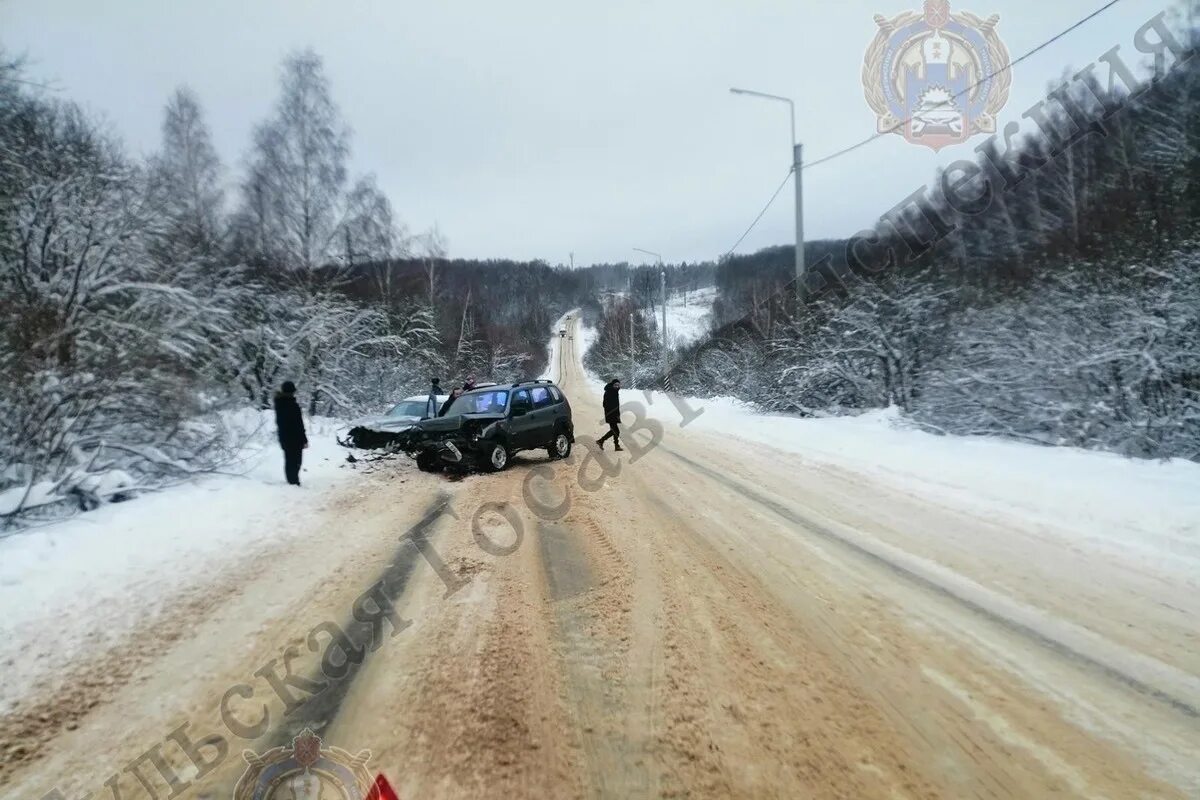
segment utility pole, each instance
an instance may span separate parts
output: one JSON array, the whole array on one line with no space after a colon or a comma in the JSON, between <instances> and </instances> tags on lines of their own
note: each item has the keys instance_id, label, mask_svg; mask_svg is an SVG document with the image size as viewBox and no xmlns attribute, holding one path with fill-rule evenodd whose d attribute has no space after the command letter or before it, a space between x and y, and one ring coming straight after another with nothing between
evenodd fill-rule
<instances>
[{"instance_id":1,"label":"utility pole","mask_svg":"<svg viewBox=\"0 0 1200 800\"><path fill-rule=\"evenodd\" d=\"M570 260L571 268L573 271L574 267L574 254L572 251L570 254Z\"/></svg>"},{"instance_id":2,"label":"utility pole","mask_svg":"<svg viewBox=\"0 0 1200 800\"><path fill-rule=\"evenodd\" d=\"M664 388L669 365L669 354L667 328L667 298L666 275L665 269L660 271L661 279L662 324L663 333L662 334L663 356L663 372Z\"/></svg>"},{"instance_id":3,"label":"utility pole","mask_svg":"<svg viewBox=\"0 0 1200 800\"><path fill-rule=\"evenodd\" d=\"M630 389L636 388L636 357L635 334L635 312L631 307L629 320L630 344L630 364L631 368L630 377Z\"/></svg>"},{"instance_id":4,"label":"utility pole","mask_svg":"<svg viewBox=\"0 0 1200 800\"><path fill-rule=\"evenodd\" d=\"M793 147L793 174L795 186L795 223L796 227L795 270L797 305L798 312L805 299L805 282L806 264L804 230L803 201L803 144L795 143Z\"/></svg>"},{"instance_id":5,"label":"utility pole","mask_svg":"<svg viewBox=\"0 0 1200 800\"><path fill-rule=\"evenodd\" d=\"M803 164L803 146L796 139L794 102L789 98L746 89L730 88L731 93L758 97L787 103L790 110L791 128L790 143L795 186L795 213L796 233L795 256L795 278L798 298L802 303L806 269L804 245L802 174Z\"/></svg>"}]
</instances>

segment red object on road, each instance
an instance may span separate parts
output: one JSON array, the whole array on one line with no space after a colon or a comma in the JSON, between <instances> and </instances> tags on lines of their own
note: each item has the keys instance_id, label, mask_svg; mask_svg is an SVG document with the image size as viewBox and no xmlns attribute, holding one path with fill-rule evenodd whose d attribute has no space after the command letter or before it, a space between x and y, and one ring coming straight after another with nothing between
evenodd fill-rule
<instances>
[{"instance_id":1,"label":"red object on road","mask_svg":"<svg viewBox=\"0 0 1200 800\"><path fill-rule=\"evenodd\" d=\"M376 781L367 796L366 800L399 800L399 796L391 786L382 773L377 776Z\"/></svg>"}]
</instances>

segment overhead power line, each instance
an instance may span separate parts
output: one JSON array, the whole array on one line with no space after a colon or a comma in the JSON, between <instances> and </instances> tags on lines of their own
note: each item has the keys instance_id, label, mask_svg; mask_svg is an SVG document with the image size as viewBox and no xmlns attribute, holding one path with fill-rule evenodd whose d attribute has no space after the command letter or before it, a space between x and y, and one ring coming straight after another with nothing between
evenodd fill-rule
<instances>
[{"instance_id":1,"label":"overhead power line","mask_svg":"<svg viewBox=\"0 0 1200 800\"><path fill-rule=\"evenodd\" d=\"M791 168L787 173L766 204L744 232L734 244L720 259L723 260L731 255L742 243L762 219L778 197L792 176L795 168Z\"/></svg>"},{"instance_id":2,"label":"overhead power line","mask_svg":"<svg viewBox=\"0 0 1200 800\"><path fill-rule=\"evenodd\" d=\"M1122 0L1112 0L1012 61L1006 67L996 71L956 95L953 100L971 92L981 84L1011 69L1094 19L1118 4ZM848 154L890 134L909 122L910 118L885 131L877 133L855 144L841 150L802 165L803 170L826 163ZM722 256L722 260L732 255L759 223L776 200L794 171L794 166L785 176L783 181L771 196L767 203L730 249ZM753 315L761 307L789 289L797 280L793 279L767 297L756 303L751 311L726 326L739 323Z\"/></svg>"}]
</instances>

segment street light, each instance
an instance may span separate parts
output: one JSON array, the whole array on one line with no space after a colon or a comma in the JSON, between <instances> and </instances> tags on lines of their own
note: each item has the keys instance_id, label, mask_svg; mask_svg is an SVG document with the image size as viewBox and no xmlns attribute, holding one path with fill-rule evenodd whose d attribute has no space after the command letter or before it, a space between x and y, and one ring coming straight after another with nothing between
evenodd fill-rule
<instances>
[{"instance_id":1,"label":"street light","mask_svg":"<svg viewBox=\"0 0 1200 800\"><path fill-rule=\"evenodd\" d=\"M796 141L795 114L795 104L790 98L741 88L730 88L731 93L741 95L752 96L775 101L787 103L790 111L791 130L790 145L792 153L795 188L795 219L796 229L795 268L797 288L797 298L801 297L804 284L805 265L804 240L802 175L803 161L803 145Z\"/></svg>"},{"instance_id":2,"label":"street light","mask_svg":"<svg viewBox=\"0 0 1200 800\"><path fill-rule=\"evenodd\" d=\"M662 320L663 369L663 375L665 380L668 367L667 308L666 279L666 275L661 254L641 248L634 247L633 250L655 257L660 268L661 286Z\"/></svg>"}]
</instances>

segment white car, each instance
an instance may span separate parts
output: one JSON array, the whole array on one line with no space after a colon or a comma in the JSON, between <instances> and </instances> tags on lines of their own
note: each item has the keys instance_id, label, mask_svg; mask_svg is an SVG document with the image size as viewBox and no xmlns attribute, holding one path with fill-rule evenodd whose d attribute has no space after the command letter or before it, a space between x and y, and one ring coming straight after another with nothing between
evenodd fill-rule
<instances>
[{"instance_id":1,"label":"white car","mask_svg":"<svg viewBox=\"0 0 1200 800\"><path fill-rule=\"evenodd\" d=\"M437 395L437 407L432 415L427 412L428 395L408 397L399 402L382 415L361 418L351 423L351 428L364 428L376 431L390 433L405 429L414 423L431 416L436 416L436 413L448 399L448 395Z\"/></svg>"}]
</instances>

